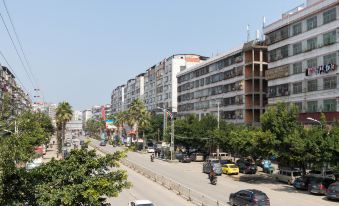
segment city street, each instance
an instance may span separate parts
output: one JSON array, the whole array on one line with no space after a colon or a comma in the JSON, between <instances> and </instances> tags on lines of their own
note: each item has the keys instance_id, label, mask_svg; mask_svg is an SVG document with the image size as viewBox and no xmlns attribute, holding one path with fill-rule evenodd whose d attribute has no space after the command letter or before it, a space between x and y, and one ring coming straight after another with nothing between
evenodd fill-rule
<instances>
[{"instance_id":1,"label":"city street","mask_svg":"<svg viewBox=\"0 0 339 206\"><path fill-rule=\"evenodd\" d=\"M171 191L152 181L138 173L127 167L121 165L120 169L126 170L128 174L128 180L133 184L132 188L125 190L121 193L120 193L118 197L114 198L109 198L108 202L114 205L120 205L118 206L128 205L128 203L134 200L144 200L144 199L152 201L156 206L192 206L194 205L177 195ZM96 153L101 154L101 151Z\"/></svg>"},{"instance_id":2,"label":"city street","mask_svg":"<svg viewBox=\"0 0 339 206\"><path fill-rule=\"evenodd\" d=\"M299 191L290 186L284 184L272 182L250 181L245 182L237 181L237 178L224 175L218 178L218 184L214 186L210 184L206 174L202 173L202 163L192 163L188 164L176 163L170 163L156 159L155 162L150 162L149 154L142 154L134 152L129 152L127 158L135 163L158 173L161 175L168 177L194 190L201 192L214 199L224 202L228 202L228 198L231 193L243 189L256 189L264 191L270 199L271 205L278 206L319 206L317 205L327 206L338 205L338 202L334 202L326 200L325 196L321 196L311 195L304 191ZM108 152L113 152L117 150L110 145L101 148ZM92 144L99 145L99 141L95 140L92 140Z\"/></svg>"}]
</instances>

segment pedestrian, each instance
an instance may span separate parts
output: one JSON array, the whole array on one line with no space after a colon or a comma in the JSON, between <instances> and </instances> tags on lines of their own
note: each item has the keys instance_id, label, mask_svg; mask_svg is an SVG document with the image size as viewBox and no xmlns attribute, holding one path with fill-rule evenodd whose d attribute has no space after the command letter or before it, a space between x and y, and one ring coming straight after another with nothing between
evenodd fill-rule
<instances>
[{"instance_id":1,"label":"pedestrian","mask_svg":"<svg viewBox=\"0 0 339 206\"><path fill-rule=\"evenodd\" d=\"M54 146L55 142L53 139L53 144Z\"/></svg>"}]
</instances>

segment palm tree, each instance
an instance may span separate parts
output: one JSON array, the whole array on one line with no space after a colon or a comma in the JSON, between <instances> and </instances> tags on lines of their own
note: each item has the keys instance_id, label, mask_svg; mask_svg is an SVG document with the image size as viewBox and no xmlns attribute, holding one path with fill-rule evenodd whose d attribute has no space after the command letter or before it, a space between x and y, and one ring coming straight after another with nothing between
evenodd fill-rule
<instances>
[{"instance_id":1,"label":"palm tree","mask_svg":"<svg viewBox=\"0 0 339 206\"><path fill-rule=\"evenodd\" d=\"M140 126L145 126L149 124L149 119L150 115L148 111L146 109L143 102L139 99L135 99L131 104L130 109L129 107L128 113L130 117L129 119L133 126L136 132L136 138L138 143L139 136L139 132L138 130Z\"/></svg>"},{"instance_id":2,"label":"palm tree","mask_svg":"<svg viewBox=\"0 0 339 206\"><path fill-rule=\"evenodd\" d=\"M68 102L65 101L60 103L59 104L56 110L56 120L59 132L61 129L61 142L65 139L65 131L66 123L72 119L72 117L73 113L72 108ZM61 143L61 147L59 147L59 153L62 147L62 143ZM59 146L60 145L60 141L58 138L59 142Z\"/></svg>"}]
</instances>

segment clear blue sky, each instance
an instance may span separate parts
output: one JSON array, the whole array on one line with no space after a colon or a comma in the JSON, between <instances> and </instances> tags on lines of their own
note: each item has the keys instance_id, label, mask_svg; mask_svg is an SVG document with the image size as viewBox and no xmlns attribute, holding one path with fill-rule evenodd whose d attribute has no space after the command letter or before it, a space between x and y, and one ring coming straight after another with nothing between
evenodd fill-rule
<instances>
[{"instance_id":1,"label":"clear blue sky","mask_svg":"<svg viewBox=\"0 0 339 206\"><path fill-rule=\"evenodd\" d=\"M93 105L109 103L112 89L157 63L162 59L176 53L194 53L209 56L238 46L246 40L246 24L251 25L252 35L254 39L256 29L260 29L262 24L262 17L266 15L266 22L270 23L278 19L282 13L304 3L304 0L207 0L119 0L31 0L27 1L15 0L6 0L7 5L32 67L33 72L44 92L45 100L49 102L69 101L75 109L82 109L89 108ZM26 87L33 95L33 89L16 55L2 22L0 25L0 50L5 54L16 73ZM4 7L1 1L0 11L6 17ZM0 62L6 65L1 57Z\"/></svg>"}]
</instances>

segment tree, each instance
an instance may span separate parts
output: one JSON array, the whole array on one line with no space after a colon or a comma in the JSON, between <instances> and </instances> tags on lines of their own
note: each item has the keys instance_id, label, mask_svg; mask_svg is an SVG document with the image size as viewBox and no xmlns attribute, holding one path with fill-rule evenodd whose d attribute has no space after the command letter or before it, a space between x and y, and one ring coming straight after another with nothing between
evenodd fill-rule
<instances>
[{"instance_id":1,"label":"tree","mask_svg":"<svg viewBox=\"0 0 339 206\"><path fill-rule=\"evenodd\" d=\"M131 104L131 105L128 111L129 119L129 123L134 126L132 127L134 128L136 133L136 138L138 142L139 136L139 127L143 125L148 125L149 123L149 117L150 117L149 113L146 109L143 102L139 99L135 99Z\"/></svg>"},{"instance_id":2,"label":"tree","mask_svg":"<svg viewBox=\"0 0 339 206\"><path fill-rule=\"evenodd\" d=\"M122 190L131 186L127 179L126 171L117 170L105 172L105 168L112 167L119 167L118 161L125 156L125 152L119 152L101 157L97 156L94 150L89 151L84 149L79 150L72 150L69 156L63 160L53 160L30 171L20 168L13 168L12 174L5 179L6 187L6 195L2 195L0 201L1 205L10 205L57 206L61 205L66 206L76 206L91 205L95 206L110 205L104 201L104 196L111 197L116 197Z\"/></svg>"},{"instance_id":3,"label":"tree","mask_svg":"<svg viewBox=\"0 0 339 206\"><path fill-rule=\"evenodd\" d=\"M85 125L85 131L91 136L99 137L99 134L101 126L100 121L93 119L88 119Z\"/></svg>"},{"instance_id":4,"label":"tree","mask_svg":"<svg viewBox=\"0 0 339 206\"><path fill-rule=\"evenodd\" d=\"M58 140L59 150L60 152L62 147L61 143L65 138L65 131L66 123L72 119L72 117L73 113L72 108L68 102L65 101L60 103L59 104L56 110L56 120L59 133L61 131L61 137L60 134L58 136Z\"/></svg>"}]
</instances>

